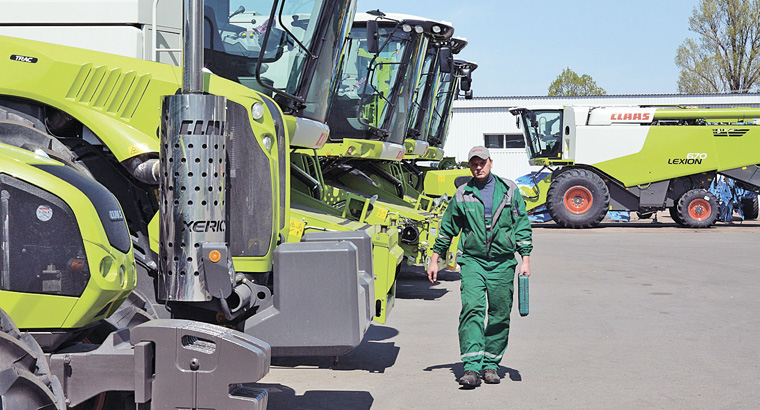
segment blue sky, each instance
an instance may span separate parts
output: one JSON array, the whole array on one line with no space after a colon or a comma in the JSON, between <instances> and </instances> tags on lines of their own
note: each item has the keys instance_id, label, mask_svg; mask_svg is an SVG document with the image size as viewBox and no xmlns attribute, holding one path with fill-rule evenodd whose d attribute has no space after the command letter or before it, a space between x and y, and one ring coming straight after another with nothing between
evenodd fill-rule
<instances>
[{"instance_id":1,"label":"blue sky","mask_svg":"<svg viewBox=\"0 0 760 410\"><path fill-rule=\"evenodd\" d=\"M358 0L357 12L378 9L387 12L410 14L453 23L456 36L467 38L469 45L456 57L479 63L479 68L473 73L473 91L476 96L512 96L545 95L551 83L567 66L579 74L588 74L609 94L659 94L676 93L679 70L674 63L677 47L688 37L696 37L688 28L688 20L699 0L583 0L485 1L423 0Z\"/></svg>"}]
</instances>

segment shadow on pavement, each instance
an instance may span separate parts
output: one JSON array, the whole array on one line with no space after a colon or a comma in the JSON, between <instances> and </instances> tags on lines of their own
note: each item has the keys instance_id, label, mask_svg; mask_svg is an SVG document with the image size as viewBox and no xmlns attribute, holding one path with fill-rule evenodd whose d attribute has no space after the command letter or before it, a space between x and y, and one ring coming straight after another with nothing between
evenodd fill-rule
<instances>
[{"instance_id":1,"label":"shadow on pavement","mask_svg":"<svg viewBox=\"0 0 760 410\"><path fill-rule=\"evenodd\" d=\"M289 367L303 366L337 370L363 370L373 373L384 373L386 369L394 365L398 356L400 348L396 346L394 342L380 342L380 340L390 339L399 333L395 328L379 325L371 325L361 343L357 348L338 358L336 362L334 357L318 357L314 356L296 357L284 357L272 358L271 362L272 366Z\"/></svg>"},{"instance_id":2,"label":"shadow on pavement","mask_svg":"<svg viewBox=\"0 0 760 410\"><path fill-rule=\"evenodd\" d=\"M444 289L436 288L437 285L429 283L426 271L420 266L406 266L401 271L397 278L396 289L396 299L410 299L435 300L440 298L450 291ZM438 282L448 282L459 281L461 277L460 273L447 270L441 270L438 274Z\"/></svg>"},{"instance_id":3,"label":"shadow on pavement","mask_svg":"<svg viewBox=\"0 0 760 410\"><path fill-rule=\"evenodd\" d=\"M327 391L323 390L311 391L307 391L302 395L298 396L292 388L281 384L275 384L257 383L255 387L268 390L269 397L267 409L272 410L359 410L370 409L374 400L371 394L366 391Z\"/></svg>"},{"instance_id":4,"label":"shadow on pavement","mask_svg":"<svg viewBox=\"0 0 760 410\"><path fill-rule=\"evenodd\" d=\"M431 371L439 369L450 369L456 382L464 373L464 367L462 362L458 362L454 363L431 366L424 368L423 371ZM503 366L500 366L496 373L503 379L507 378L512 381L523 381L519 371L519 370L514 369Z\"/></svg>"}]
</instances>

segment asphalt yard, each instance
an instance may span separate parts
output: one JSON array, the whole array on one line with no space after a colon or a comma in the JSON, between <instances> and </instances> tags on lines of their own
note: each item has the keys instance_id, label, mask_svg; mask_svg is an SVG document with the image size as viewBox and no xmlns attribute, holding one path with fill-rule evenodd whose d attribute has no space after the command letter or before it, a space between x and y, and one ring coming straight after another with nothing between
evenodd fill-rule
<instances>
[{"instance_id":1,"label":"asphalt yard","mask_svg":"<svg viewBox=\"0 0 760 410\"><path fill-rule=\"evenodd\" d=\"M420 268L406 268L398 281L397 301L386 325L373 325L360 346L334 363L332 358L276 359L260 385L270 391L269 409L755 409L760 407L760 222L721 224L707 230L680 229L662 212L657 223L647 220L624 223L609 222L594 230L560 230L552 223L534 225L535 249L531 259L530 316L520 317L514 305L509 346L499 373L503 378L501 384L462 390L456 381L463 371L459 356L456 330L459 307L459 273L443 271L437 284L431 285Z\"/></svg>"}]
</instances>

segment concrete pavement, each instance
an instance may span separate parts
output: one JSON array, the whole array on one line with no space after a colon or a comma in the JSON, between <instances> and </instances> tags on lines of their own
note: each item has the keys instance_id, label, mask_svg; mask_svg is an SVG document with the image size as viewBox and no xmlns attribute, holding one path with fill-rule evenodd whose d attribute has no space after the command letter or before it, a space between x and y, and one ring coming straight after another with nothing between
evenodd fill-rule
<instances>
[{"instance_id":1,"label":"concrete pavement","mask_svg":"<svg viewBox=\"0 0 760 410\"><path fill-rule=\"evenodd\" d=\"M459 361L456 329L459 310L459 274L442 271L437 284L430 285L421 269L406 268L399 279L396 303L387 325L372 325L363 343L334 365L332 358L277 359L260 385L270 390L269 409L642 409L756 409L760 404L760 259L758 251L760 223L722 224L707 230L682 229L661 215L659 224L641 221L626 224L608 223L595 230L563 230L550 223L534 225L535 250L532 255L531 314L521 318L514 306L510 344L499 372L504 378L500 385L484 385L474 390L461 390L455 380L464 372Z\"/></svg>"}]
</instances>

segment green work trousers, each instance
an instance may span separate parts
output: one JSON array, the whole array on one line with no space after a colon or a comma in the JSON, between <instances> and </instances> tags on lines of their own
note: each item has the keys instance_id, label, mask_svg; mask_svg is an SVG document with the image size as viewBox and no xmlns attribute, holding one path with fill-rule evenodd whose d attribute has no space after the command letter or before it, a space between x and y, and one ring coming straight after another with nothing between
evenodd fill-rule
<instances>
[{"instance_id":1,"label":"green work trousers","mask_svg":"<svg viewBox=\"0 0 760 410\"><path fill-rule=\"evenodd\" d=\"M517 262L514 256L506 259L488 261L464 256L458 260L461 268L461 295L462 307L459 320L459 337L461 358L464 363L464 370L480 371L486 369L497 369L507 347L510 324L510 314L513 302L514 276Z\"/></svg>"}]
</instances>

